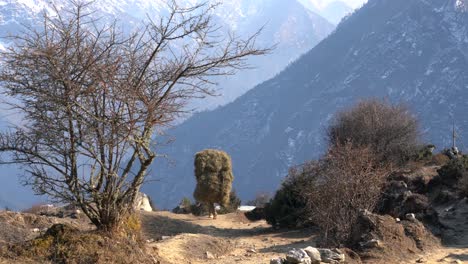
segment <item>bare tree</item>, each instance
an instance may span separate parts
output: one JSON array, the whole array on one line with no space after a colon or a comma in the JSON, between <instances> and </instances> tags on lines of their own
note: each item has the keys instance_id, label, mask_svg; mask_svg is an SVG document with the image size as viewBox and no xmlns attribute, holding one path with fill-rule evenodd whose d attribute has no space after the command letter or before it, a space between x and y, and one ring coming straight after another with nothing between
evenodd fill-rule
<instances>
[{"instance_id":1,"label":"bare tree","mask_svg":"<svg viewBox=\"0 0 468 264\"><path fill-rule=\"evenodd\" d=\"M356 222L360 210L366 210L373 211L379 199L383 185L391 170L391 165L379 162L370 148L355 147L350 142L346 144L333 146L325 157L318 162L306 163L304 172L309 183L298 186L300 192L306 202L304 213L311 221L322 229L323 242L329 245L339 246L347 241Z\"/></svg>"},{"instance_id":2,"label":"bare tree","mask_svg":"<svg viewBox=\"0 0 468 264\"><path fill-rule=\"evenodd\" d=\"M357 147L370 147L373 152L383 161L389 161L401 164L407 161L415 152L419 145L419 138L420 134L418 121L405 105L401 104L393 105L385 101L374 99L361 101L361 102L349 109L337 113L328 130L328 139L331 146L338 144L342 145L351 142Z\"/></svg>"},{"instance_id":3,"label":"bare tree","mask_svg":"<svg viewBox=\"0 0 468 264\"><path fill-rule=\"evenodd\" d=\"M23 115L23 123L0 135L0 151L11 153L2 163L22 164L27 172L26 183L31 185L38 194L44 194L60 202L75 203L100 230L117 231L126 216L132 212L134 202L150 165L158 155L151 141L155 130L168 125L184 112L184 107L191 98L213 94L211 77L231 74L246 67L246 57L266 54L270 50L257 48L255 43L258 33L246 39L230 36L223 38L220 29L213 23L211 15L214 6L202 4L189 8L179 7L174 0L169 5L170 13L165 17L153 19L131 34L124 34L117 22L105 25L104 21L93 19L89 11L93 4L70 0L72 8L60 10L56 8L57 16L45 15L40 29L27 28L25 33L14 37L12 46L1 54L1 65L0 81L6 95L12 98L11 106Z\"/></svg>"}]
</instances>

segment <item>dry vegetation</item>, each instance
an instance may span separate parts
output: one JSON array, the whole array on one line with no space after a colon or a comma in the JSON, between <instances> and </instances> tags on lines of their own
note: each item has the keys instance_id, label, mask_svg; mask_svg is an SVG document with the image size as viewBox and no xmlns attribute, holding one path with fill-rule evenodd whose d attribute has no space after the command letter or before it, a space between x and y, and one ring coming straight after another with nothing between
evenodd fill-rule
<instances>
[{"instance_id":1,"label":"dry vegetation","mask_svg":"<svg viewBox=\"0 0 468 264\"><path fill-rule=\"evenodd\" d=\"M374 99L364 100L349 109L346 109L336 114L328 129L328 139L330 145L338 144L343 145L350 141L355 147L369 147L371 150L381 161L392 162L402 165L408 161L415 153L419 144L419 138L420 134L418 121L412 114L405 105L401 104L394 105L382 100Z\"/></svg>"},{"instance_id":2,"label":"dry vegetation","mask_svg":"<svg viewBox=\"0 0 468 264\"><path fill-rule=\"evenodd\" d=\"M10 107L20 113L24 120L18 125L0 134L0 152L9 152L0 163L22 165L26 170L25 183L31 185L36 193L47 196L56 202L77 205L99 229L109 232L120 232L121 225L133 212L133 206L149 168L157 155L153 139L155 132L172 124L175 119L185 113L185 107L191 99L214 94L213 76L229 75L247 67L246 61L248 57L266 54L270 49L257 48L256 39L260 31L244 38L223 34L212 18L214 6L204 3L189 7L178 6L177 1L168 1L168 13L159 17L149 17L128 34L119 27L119 21L104 21L92 15L94 2L67 0L61 9L54 5L53 16L44 13L41 26L27 27L11 39L11 45L1 53L0 83Z\"/></svg>"},{"instance_id":3,"label":"dry vegetation","mask_svg":"<svg viewBox=\"0 0 468 264\"><path fill-rule=\"evenodd\" d=\"M382 164L377 161L374 153L367 148L356 148L349 143L343 146L334 146L324 158L307 173L308 184L300 187L300 192L306 202L306 211L312 223L321 228L323 235L323 244L337 246L348 242L350 234L357 223L358 214L361 210L374 211L380 197L383 185L391 170L389 165Z\"/></svg>"}]
</instances>

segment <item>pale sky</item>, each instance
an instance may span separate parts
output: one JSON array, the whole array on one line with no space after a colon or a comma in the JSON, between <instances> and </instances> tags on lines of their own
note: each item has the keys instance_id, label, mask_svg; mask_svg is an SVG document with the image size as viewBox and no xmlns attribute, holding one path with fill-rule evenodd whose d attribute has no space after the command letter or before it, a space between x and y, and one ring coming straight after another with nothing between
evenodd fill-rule
<instances>
[{"instance_id":1,"label":"pale sky","mask_svg":"<svg viewBox=\"0 0 468 264\"><path fill-rule=\"evenodd\" d=\"M362 6L363 3L367 2L367 0L339 0L343 2L344 2L348 5L353 8L357 8ZM308 1L314 4L314 6L318 6L322 8L332 2L336 1L338 0L302 0L304 1Z\"/></svg>"},{"instance_id":2,"label":"pale sky","mask_svg":"<svg viewBox=\"0 0 468 264\"><path fill-rule=\"evenodd\" d=\"M366 2L368 1L366 0L344 0L342 1L346 3L350 6L354 8L356 8L360 7Z\"/></svg>"}]
</instances>

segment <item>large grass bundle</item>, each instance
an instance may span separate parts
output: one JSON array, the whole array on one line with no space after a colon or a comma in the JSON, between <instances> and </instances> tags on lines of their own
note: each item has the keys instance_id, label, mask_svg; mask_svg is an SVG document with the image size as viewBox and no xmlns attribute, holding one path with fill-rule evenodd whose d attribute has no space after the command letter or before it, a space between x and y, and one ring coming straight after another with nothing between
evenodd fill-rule
<instances>
[{"instance_id":1,"label":"large grass bundle","mask_svg":"<svg viewBox=\"0 0 468 264\"><path fill-rule=\"evenodd\" d=\"M197 185L194 192L194 196L197 201L209 203L218 203L224 206L229 206L229 198L232 186L233 178L231 159L227 153L217 150L208 149L197 153L196 152L194 166L195 164L195 176L197 181Z\"/></svg>"}]
</instances>

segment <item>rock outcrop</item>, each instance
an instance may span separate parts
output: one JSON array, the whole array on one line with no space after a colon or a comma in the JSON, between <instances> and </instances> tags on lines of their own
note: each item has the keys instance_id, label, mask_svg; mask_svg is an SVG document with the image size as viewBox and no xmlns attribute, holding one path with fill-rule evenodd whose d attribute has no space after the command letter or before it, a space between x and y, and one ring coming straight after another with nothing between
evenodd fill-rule
<instances>
[{"instance_id":1,"label":"rock outcrop","mask_svg":"<svg viewBox=\"0 0 468 264\"><path fill-rule=\"evenodd\" d=\"M135 206L136 210L139 210L149 212L153 211L149 197L145 194L143 193L139 193L135 202Z\"/></svg>"}]
</instances>

